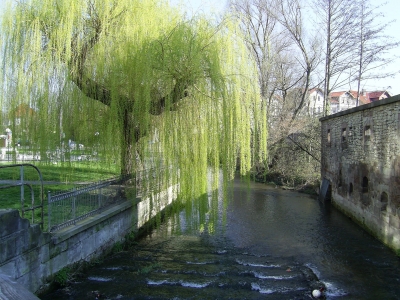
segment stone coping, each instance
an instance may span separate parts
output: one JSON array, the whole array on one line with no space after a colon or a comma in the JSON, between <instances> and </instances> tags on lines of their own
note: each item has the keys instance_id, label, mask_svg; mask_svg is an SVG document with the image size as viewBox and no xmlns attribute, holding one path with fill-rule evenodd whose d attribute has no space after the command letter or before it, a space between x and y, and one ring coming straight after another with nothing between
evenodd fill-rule
<instances>
[{"instance_id":1,"label":"stone coping","mask_svg":"<svg viewBox=\"0 0 400 300\"><path fill-rule=\"evenodd\" d=\"M327 116L323 117L319 119L321 122L330 119L357 112L372 108L379 106L385 105L400 101L400 94L381 100L366 104L349 109Z\"/></svg>"}]
</instances>

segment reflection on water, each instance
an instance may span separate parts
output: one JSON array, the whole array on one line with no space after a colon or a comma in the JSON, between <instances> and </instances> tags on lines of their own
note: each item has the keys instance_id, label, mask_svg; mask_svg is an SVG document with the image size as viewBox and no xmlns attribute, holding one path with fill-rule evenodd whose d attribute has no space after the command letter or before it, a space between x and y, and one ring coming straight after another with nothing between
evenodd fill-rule
<instances>
[{"instance_id":1,"label":"reflection on water","mask_svg":"<svg viewBox=\"0 0 400 300\"><path fill-rule=\"evenodd\" d=\"M236 181L227 210L227 220L211 235L191 230L190 225L183 212L172 217L159 228L140 240L131 251L116 254L91 269L74 284L41 299L94 299L98 297L106 299L311 299L311 290L324 286L326 299L400 299L400 261L392 252L332 207L323 205L313 198L294 192L276 189L260 184L251 184L250 191L247 184Z\"/></svg>"}]
</instances>

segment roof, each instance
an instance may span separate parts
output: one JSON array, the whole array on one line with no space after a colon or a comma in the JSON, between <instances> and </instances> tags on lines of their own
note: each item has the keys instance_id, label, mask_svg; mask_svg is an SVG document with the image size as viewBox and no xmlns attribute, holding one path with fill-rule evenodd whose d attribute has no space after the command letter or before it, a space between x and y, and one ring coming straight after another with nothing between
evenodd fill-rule
<instances>
[{"instance_id":1,"label":"roof","mask_svg":"<svg viewBox=\"0 0 400 300\"><path fill-rule=\"evenodd\" d=\"M350 91L345 91L331 92L330 95L331 100L329 100L333 103L336 103L338 98L344 94L348 94L355 99L357 99L357 91L349 90ZM359 96L360 105L361 104L366 104L371 102L368 96L364 96L364 95L360 93Z\"/></svg>"},{"instance_id":2,"label":"roof","mask_svg":"<svg viewBox=\"0 0 400 300\"><path fill-rule=\"evenodd\" d=\"M330 98L338 98L344 94L348 94L354 98L357 98L357 92L355 91L351 91L351 90L349 91L342 91L332 92L329 94Z\"/></svg>"},{"instance_id":3,"label":"roof","mask_svg":"<svg viewBox=\"0 0 400 300\"><path fill-rule=\"evenodd\" d=\"M365 104L370 103L370 101L368 97L363 95L360 95L359 99L360 103L361 104Z\"/></svg>"},{"instance_id":4,"label":"roof","mask_svg":"<svg viewBox=\"0 0 400 300\"><path fill-rule=\"evenodd\" d=\"M28 104L23 103L16 107L15 112L15 116L19 118L23 116L33 116L31 115L35 114L35 110L31 108Z\"/></svg>"},{"instance_id":5,"label":"roof","mask_svg":"<svg viewBox=\"0 0 400 300\"><path fill-rule=\"evenodd\" d=\"M343 93L346 93L346 91L340 91L338 92L331 92L329 95L330 98L336 98L340 97Z\"/></svg>"},{"instance_id":6,"label":"roof","mask_svg":"<svg viewBox=\"0 0 400 300\"><path fill-rule=\"evenodd\" d=\"M312 88L314 89L310 89L309 92L309 93L318 92L323 93L322 89L318 88Z\"/></svg>"},{"instance_id":7,"label":"roof","mask_svg":"<svg viewBox=\"0 0 400 300\"><path fill-rule=\"evenodd\" d=\"M391 95L386 91L374 91L372 92L367 92L367 97L369 98L370 102L379 100L390 97Z\"/></svg>"}]
</instances>

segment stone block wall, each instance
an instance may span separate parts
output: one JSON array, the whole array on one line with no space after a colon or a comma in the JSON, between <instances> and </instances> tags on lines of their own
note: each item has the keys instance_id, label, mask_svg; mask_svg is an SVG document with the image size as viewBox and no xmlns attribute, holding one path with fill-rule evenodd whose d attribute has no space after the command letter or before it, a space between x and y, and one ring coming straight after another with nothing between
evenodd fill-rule
<instances>
[{"instance_id":1,"label":"stone block wall","mask_svg":"<svg viewBox=\"0 0 400 300\"><path fill-rule=\"evenodd\" d=\"M134 229L134 215L131 203L127 201L105 211L101 214L86 219L55 234L50 234L42 231L38 224L31 225L29 221L20 217L18 210L0 210L0 272L32 292L36 292L41 286L45 284L46 280L63 268L82 261L88 261L102 255L112 247L117 241L121 241L128 233Z\"/></svg>"},{"instance_id":2,"label":"stone block wall","mask_svg":"<svg viewBox=\"0 0 400 300\"><path fill-rule=\"evenodd\" d=\"M119 241L123 241L127 234L136 232L176 199L179 185L174 185L159 193L140 199L124 201L113 206L100 213L82 220L55 233L42 232L38 224L32 224L26 219L21 218L18 211L12 209L0 210L0 297L2 289L11 288L9 281L14 282L32 292L36 292L55 274L65 267L78 263L92 260L105 254ZM3 277L10 280L2 280Z\"/></svg>"},{"instance_id":3,"label":"stone block wall","mask_svg":"<svg viewBox=\"0 0 400 300\"><path fill-rule=\"evenodd\" d=\"M388 246L398 251L400 250L400 95L387 99L361 106L329 116L321 118L321 145L322 149L321 176L329 181L331 185L331 200L338 208L351 217Z\"/></svg>"}]
</instances>

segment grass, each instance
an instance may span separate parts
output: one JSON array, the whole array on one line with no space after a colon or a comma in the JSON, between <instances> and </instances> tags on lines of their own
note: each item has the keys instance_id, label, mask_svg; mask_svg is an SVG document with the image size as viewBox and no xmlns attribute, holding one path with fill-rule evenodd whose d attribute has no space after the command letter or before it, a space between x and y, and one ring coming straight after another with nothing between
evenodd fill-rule
<instances>
[{"instance_id":1,"label":"grass","mask_svg":"<svg viewBox=\"0 0 400 300\"><path fill-rule=\"evenodd\" d=\"M38 167L43 177L43 181L54 181L66 184L80 182L93 182L106 179L117 175L118 173L116 166L105 165L95 162L78 162L59 164L43 164L34 162L32 164ZM19 180L20 176L20 167L15 167L11 168L0 168L0 180L10 179L11 180ZM31 167L24 167L24 180L40 180L37 171ZM13 163L2 163L0 166L5 166Z\"/></svg>"},{"instance_id":2,"label":"grass","mask_svg":"<svg viewBox=\"0 0 400 300\"><path fill-rule=\"evenodd\" d=\"M78 184L94 182L111 178L118 175L116 166L102 165L97 162L74 162L61 165L33 163L41 172L44 183L43 193L44 197L44 214L46 219L47 213L47 196L48 192L54 193L69 190ZM38 183L40 178L36 169L30 166L24 166L22 170L24 181L34 181L31 185L34 198L34 203L32 203L32 193L30 187L25 184L23 188L24 210L34 206L40 205L41 193L41 185ZM17 209L22 212L21 193L21 186L2 188L1 187L10 186L10 182L6 184L0 184L0 209ZM20 180L21 172L21 167L0 168L0 180ZM41 209L36 209L33 214L34 223L39 223L41 220ZM28 212L24 217L29 219L32 223L32 213ZM7 164L3 163L0 166L7 166ZM48 223L45 221L45 225Z\"/></svg>"}]
</instances>

